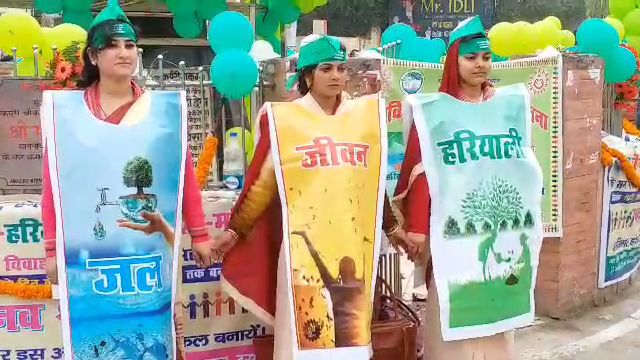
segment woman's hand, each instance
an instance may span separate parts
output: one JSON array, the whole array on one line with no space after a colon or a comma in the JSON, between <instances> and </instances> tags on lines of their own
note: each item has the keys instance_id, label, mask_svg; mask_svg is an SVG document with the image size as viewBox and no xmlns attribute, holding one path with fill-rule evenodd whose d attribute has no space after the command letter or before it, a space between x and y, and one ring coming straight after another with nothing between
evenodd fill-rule
<instances>
[{"instance_id":1,"label":"woman's hand","mask_svg":"<svg viewBox=\"0 0 640 360\"><path fill-rule=\"evenodd\" d=\"M45 267L47 275L49 280L53 285L57 285L58 283L58 279L57 264L56 257L47 257L45 261Z\"/></svg>"},{"instance_id":2,"label":"woman's hand","mask_svg":"<svg viewBox=\"0 0 640 360\"><path fill-rule=\"evenodd\" d=\"M410 260L415 262L419 255L423 254L426 248L427 240L427 236L423 234L409 232L407 235L407 242L409 250L407 251L407 255Z\"/></svg>"},{"instance_id":3,"label":"woman's hand","mask_svg":"<svg viewBox=\"0 0 640 360\"><path fill-rule=\"evenodd\" d=\"M192 251L194 259L197 265L201 268L207 268L213 265L214 261L213 262L212 251L213 241L209 239L210 240L202 242L196 243L192 243Z\"/></svg>"},{"instance_id":4,"label":"woman's hand","mask_svg":"<svg viewBox=\"0 0 640 360\"><path fill-rule=\"evenodd\" d=\"M387 237L390 243L395 250L399 255L403 255L405 253L409 253L410 250L406 232L401 228L392 235Z\"/></svg>"},{"instance_id":5,"label":"woman's hand","mask_svg":"<svg viewBox=\"0 0 640 360\"><path fill-rule=\"evenodd\" d=\"M139 215L149 223L145 224L140 224L131 222L125 219L117 219L118 226L122 228L127 228L135 231L139 231L149 235L153 234L157 232L162 234L169 245L173 246L175 238L175 234L171 226L167 223L162 214L156 211L156 212L151 213L143 211Z\"/></svg>"},{"instance_id":6,"label":"woman's hand","mask_svg":"<svg viewBox=\"0 0 640 360\"><path fill-rule=\"evenodd\" d=\"M238 241L237 235L232 232L228 230L215 237L212 245L211 250L213 257L215 261L221 261L225 254L235 246Z\"/></svg>"}]
</instances>

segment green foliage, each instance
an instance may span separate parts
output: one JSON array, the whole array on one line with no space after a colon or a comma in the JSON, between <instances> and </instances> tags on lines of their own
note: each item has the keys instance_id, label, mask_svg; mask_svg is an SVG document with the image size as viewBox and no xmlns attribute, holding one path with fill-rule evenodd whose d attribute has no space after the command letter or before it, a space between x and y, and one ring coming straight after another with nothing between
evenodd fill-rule
<instances>
[{"instance_id":1,"label":"green foliage","mask_svg":"<svg viewBox=\"0 0 640 360\"><path fill-rule=\"evenodd\" d=\"M477 234L477 230L475 225L473 222L469 221L468 220L465 226L465 234L468 235L475 235Z\"/></svg>"},{"instance_id":2,"label":"green foliage","mask_svg":"<svg viewBox=\"0 0 640 360\"><path fill-rule=\"evenodd\" d=\"M460 229L457 221L451 217L449 217L445 223L445 227L444 234L446 236L458 236L462 233Z\"/></svg>"},{"instance_id":3,"label":"green foliage","mask_svg":"<svg viewBox=\"0 0 640 360\"><path fill-rule=\"evenodd\" d=\"M367 37L373 27L378 27L384 29L388 25L389 11L389 0L329 0L327 5L316 9L315 11L305 15L300 19L298 33L301 34L308 34L312 32L312 23L314 19L323 19L328 21L329 33L336 36L344 36L353 37L362 36Z\"/></svg>"},{"instance_id":4,"label":"green foliage","mask_svg":"<svg viewBox=\"0 0 640 360\"><path fill-rule=\"evenodd\" d=\"M137 188L138 194L143 194L143 189L152 186L153 176L151 163L147 159L137 156L128 162L125 166L123 172L123 182L126 187Z\"/></svg>"},{"instance_id":5,"label":"green foliage","mask_svg":"<svg viewBox=\"0 0 640 360\"><path fill-rule=\"evenodd\" d=\"M476 223L483 222L489 222L494 230L513 217L513 214L517 214L521 212L523 208L521 195L515 186L503 179L495 177L486 182L482 182L476 189L466 194L462 202L462 212L466 220Z\"/></svg>"},{"instance_id":6,"label":"green foliage","mask_svg":"<svg viewBox=\"0 0 640 360\"><path fill-rule=\"evenodd\" d=\"M76 41L73 41L70 45L63 49L62 48L61 54L66 61L70 62L73 66L81 60L80 55L81 57L80 51L82 48L80 42Z\"/></svg>"},{"instance_id":7,"label":"green foliage","mask_svg":"<svg viewBox=\"0 0 640 360\"><path fill-rule=\"evenodd\" d=\"M535 225L532 213L528 210L525 215L524 220L524 224L523 222L524 227L529 228L531 228Z\"/></svg>"},{"instance_id":8,"label":"green foliage","mask_svg":"<svg viewBox=\"0 0 640 360\"><path fill-rule=\"evenodd\" d=\"M518 214L513 218L512 223L512 229L514 229L515 230L520 228L521 224L520 215Z\"/></svg>"},{"instance_id":9,"label":"green foliage","mask_svg":"<svg viewBox=\"0 0 640 360\"><path fill-rule=\"evenodd\" d=\"M482 232L485 233L491 232L493 228L491 224L487 221L486 220L483 224L482 228Z\"/></svg>"}]
</instances>

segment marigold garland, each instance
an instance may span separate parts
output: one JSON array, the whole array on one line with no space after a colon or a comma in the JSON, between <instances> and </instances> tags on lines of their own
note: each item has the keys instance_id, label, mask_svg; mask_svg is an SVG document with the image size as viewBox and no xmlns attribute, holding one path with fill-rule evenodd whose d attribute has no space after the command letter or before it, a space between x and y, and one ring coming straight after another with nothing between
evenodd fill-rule
<instances>
[{"instance_id":1,"label":"marigold garland","mask_svg":"<svg viewBox=\"0 0 640 360\"><path fill-rule=\"evenodd\" d=\"M16 283L9 281L0 281L0 295L7 295L24 299L52 299L52 285L48 284L44 285L29 284L21 283Z\"/></svg>"},{"instance_id":2,"label":"marigold garland","mask_svg":"<svg viewBox=\"0 0 640 360\"><path fill-rule=\"evenodd\" d=\"M200 189L205 189L207 185L210 171L213 161L215 157L218 144L218 138L212 135L208 135L205 141L203 150L200 155L197 162L196 172L196 176Z\"/></svg>"},{"instance_id":3,"label":"marigold garland","mask_svg":"<svg viewBox=\"0 0 640 360\"><path fill-rule=\"evenodd\" d=\"M636 126L633 121L632 121L628 119L623 119L623 128L625 132L627 134L640 137L640 131Z\"/></svg>"},{"instance_id":4,"label":"marigold garland","mask_svg":"<svg viewBox=\"0 0 640 360\"><path fill-rule=\"evenodd\" d=\"M616 149L612 148L608 146L604 143L602 143L601 154L601 163L606 167L612 166L614 162L614 158L619 160L620 166L630 183L635 187L640 189L640 177L637 172L634 166L623 153Z\"/></svg>"}]
</instances>

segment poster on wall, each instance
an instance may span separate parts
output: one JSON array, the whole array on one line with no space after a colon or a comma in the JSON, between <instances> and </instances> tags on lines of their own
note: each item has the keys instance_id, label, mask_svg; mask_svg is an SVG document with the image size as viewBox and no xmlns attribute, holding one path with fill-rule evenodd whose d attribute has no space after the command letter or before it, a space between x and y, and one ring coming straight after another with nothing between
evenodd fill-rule
<instances>
[{"instance_id":1,"label":"poster on wall","mask_svg":"<svg viewBox=\"0 0 640 360\"><path fill-rule=\"evenodd\" d=\"M223 291L220 283L221 269L221 263L214 264L211 268L201 269L196 265L191 248L191 240L188 234L183 234L181 249L180 265L182 282L180 300L183 312L183 318L185 334L184 344L188 360L224 359L233 360L255 360L255 352L252 342L254 337L274 333L270 329ZM229 199L211 198L204 195L203 204L206 220L212 234L226 228L234 202Z\"/></svg>"},{"instance_id":2,"label":"poster on wall","mask_svg":"<svg viewBox=\"0 0 640 360\"><path fill-rule=\"evenodd\" d=\"M543 230L545 237L562 237L562 127L561 56L550 57L525 59L494 64L489 80L497 87L518 83L526 83L531 97L532 140L532 147L543 170L543 198L542 202ZM389 156L387 180L387 192L394 193L403 159L406 145L403 133L403 114L402 101L405 95L438 91L443 65L410 63L402 61L388 59L383 62L382 76L383 80L383 91L387 105Z\"/></svg>"},{"instance_id":3,"label":"poster on wall","mask_svg":"<svg viewBox=\"0 0 640 360\"><path fill-rule=\"evenodd\" d=\"M616 160L613 165L605 169L604 181L600 259L598 288L603 288L629 278L640 266L640 191L631 184ZM640 164L634 162L636 171L640 168Z\"/></svg>"},{"instance_id":4,"label":"poster on wall","mask_svg":"<svg viewBox=\"0 0 640 360\"><path fill-rule=\"evenodd\" d=\"M11 79L1 79L0 84L0 132L0 191L7 190L36 190L41 188L42 178L42 155L43 151L41 137L40 114L40 107L42 96L42 91L39 85L43 81L33 80Z\"/></svg>"},{"instance_id":5,"label":"poster on wall","mask_svg":"<svg viewBox=\"0 0 640 360\"><path fill-rule=\"evenodd\" d=\"M0 281L28 284L48 284L45 268L45 256L40 215L39 195L16 195L0 200L0 264ZM61 324L58 301L49 299L33 300L23 300L5 295L0 295L0 359L63 359Z\"/></svg>"},{"instance_id":6,"label":"poster on wall","mask_svg":"<svg viewBox=\"0 0 640 360\"><path fill-rule=\"evenodd\" d=\"M404 23L409 25L416 30L419 36L430 38L442 38L447 43L451 32L457 25L461 21L469 17L476 15L480 16L484 25L488 29L494 24L495 10L495 0L390 0L389 19L389 24L400 23Z\"/></svg>"}]
</instances>

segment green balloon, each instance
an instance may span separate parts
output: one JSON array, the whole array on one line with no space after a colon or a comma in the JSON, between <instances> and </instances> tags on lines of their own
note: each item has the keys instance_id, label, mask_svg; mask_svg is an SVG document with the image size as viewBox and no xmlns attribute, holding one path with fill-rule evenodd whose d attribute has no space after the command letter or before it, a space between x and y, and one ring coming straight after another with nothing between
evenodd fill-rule
<instances>
[{"instance_id":1,"label":"green balloon","mask_svg":"<svg viewBox=\"0 0 640 360\"><path fill-rule=\"evenodd\" d=\"M93 4L93 0L64 0L64 10L66 11L83 12L90 11Z\"/></svg>"},{"instance_id":2,"label":"green balloon","mask_svg":"<svg viewBox=\"0 0 640 360\"><path fill-rule=\"evenodd\" d=\"M211 22L209 28L209 41L212 48L217 55L229 49L240 49L246 52L249 52L255 39L254 29L248 18L240 13L232 11L226 11L217 15Z\"/></svg>"},{"instance_id":3,"label":"green balloon","mask_svg":"<svg viewBox=\"0 0 640 360\"><path fill-rule=\"evenodd\" d=\"M272 47L275 52L279 55L282 55L282 41L275 36L276 35L272 35L264 38L264 40L268 42Z\"/></svg>"},{"instance_id":4,"label":"green balloon","mask_svg":"<svg viewBox=\"0 0 640 360\"><path fill-rule=\"evenodd\" d=\"M179 36L183 38L197 38L201 35L203 28L203 21L199 19L195 12L190 14L178 14L174 15L173 22L174 29Z\"/></svg>"},{"instance_id":5,"label":"green balloon","mask_svg":"<svg viewBox=\"0 0 640 360\"><path fill-rule=\"evenodd\" d=\"M288 1L282 1L273 3L269 9L270 13L271 11L275 17L280 22L284 24L290 24L297 21L301 14L300 9Z\"/></svg>"},{"instance_id":6,"label":"green balloon","mask_svg":"<svg viewBox=\"0 0 640 360\"><path fill-rule=\"evenodd\" d=\"M408 40L400 46L399 58L403 60L431 63L440 63L440 61L445 52L442 48L440 42L436 40L432 40L424 38L416 37Z\"/></svg>"},{"instance_id":7,"label":"green balloon","mask_svg":"<svg viewBox=\"0 0 640 360\"><path fill-rule=\"evenodd\" d=\"M259 15L256 20L256 31L259 36L263 38L266 38L274 35L279 28L279 22L273 13L269 12L269 13Z\"/></svg>"},{"instance_id":8,"label":"green balloon","mask_svg":"<svg viewBox=\"0 0 640 360\"><path fill-rule=\"evenodd\" d=\"M212 82L216 89L224 96L229 99L234 100L241 99L251 93L257 82L259 74L257 65L253 59L246 52L236 49L231 49L220 54L216 55L211 65L210 73Z\"/></svg>"},{"instance_id":9,"label":"green balloon","mask_svg":"<svg viewBox=\"0 0 640 360\"><path fill-rule=\"evenodd\" d=\"M609 0L609 6L610 14L614 16L619 19L623 19L626 15L636 7L636 0Z\"/></svg>"},{"instance_id":10,"label":"green balloon","mask_svg":"<svg viewBox=\"0 0 640 360\"><path fill-rule=\"evenodd\" d=\"M60 13L63 9L63 0L35 0L35 7L39 10L46 14L56 14Z\"/></svg>"},{"instance_id":11,"label":"green balloon","mask_svg":"<svg viewBox=\"0 0 640 360\"><path fill-rule=\"evenodd\" d=\"M211 20L218 14L222 12L227 10L227 5L225 0L199 0L198 6L196 10L197 15L200 19L207 20Z\"/></svg>"},{"instance_id":12,"label":"green balloon","mask_svg":"<svg viewBox=\"0 0 640 360\"><path fill-rule=\"evenodd\" d=\"M623 19L623 23L625 31L625 34L630 35L640 35L640 9L634 9L627 14Z\"/></svg>"},{"instance_id":13,"label":"green balloon","mask_svg":"<svg viewBox=\"0 0 640 360\"><path fill-rule=\"evenodd\" d=\"M182 14L190 14L195 13L198 8L199 0L167 0L167 6L170 11L175 15Z\"/></svg>"},{"instance_id":14,"label":"green balloon","mask_svg":"<svg viewBox=\"0 0 640 360\"><path fill-rule=\"evenodd\" d=\"M409 25L401 23L397 23L390 26L384 31L382 35L381 44L384 45L390 44L400 40L404 43L408 42L412 39L417 38L417 35L414 29L409 26Z\"/></svg>"},{"instance_id":15,"label":"green balloon","mask_svg":"<svg viewBox=\"0 0 640 360\"><path fill-rule=\"evenodd\" d=\"M93 20L93 16L90 11L73 11L65 10L63 13L63 19L64 23L68 23L75 24L83 28L88 31L91 24Z\"/></svg>"},{"instance_id":16,"label":"green balloon","mask_svg":"<svg viewBox=\"0 0 640 360\"><path fill-rule=\"evenodd\" d=\"M609 83L618 83L627 81L634 75L637 69L637 63L634 54L628 49L619 46L612 53L605 57L605 80Z\"/></svg>"}]
</instances>

